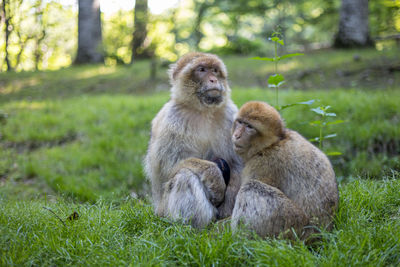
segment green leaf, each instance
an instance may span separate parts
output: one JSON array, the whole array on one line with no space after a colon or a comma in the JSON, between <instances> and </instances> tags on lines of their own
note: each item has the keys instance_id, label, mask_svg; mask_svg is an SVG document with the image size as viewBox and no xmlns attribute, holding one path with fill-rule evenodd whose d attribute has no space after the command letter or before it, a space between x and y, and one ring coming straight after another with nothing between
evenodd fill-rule
<instances>
[{"instance_id":1,"label":"green leaf","mask_svg":"<svg viewBox=\"0 0 400 267\"><path fill-rule=\"evenodd\" d=\"M331 125L343 123L346 121L343 120L338 120L331 122L327 122L327 125Z\"/></svg>"},{"instance_id":2,"label":"green leaf","mask_svg":"<svg viewBox=\"0 0 400 267\"><path fill-rule=\"evenodd\" d=\"M312 142L316 142L319 141L319 137L315 137L315 138L308 139L308 141Z\"/></svg>"},{"instance_id":3,"label":"green leaf","mask_svg":"<svg viewBox=\"0 0 400 267\"><path fill-rule=\"evenodd\" d=\"M302 102L298 102L297 104L306 105L310 105L314 103L316 101L313 99L311 100Z\"/></svg>"},{"instance_id":4,"label":"green leaf","mask_svg":"<svg viewBox=\"0 0 400 267\"><path fill-rule=\"evenodd\" d=\"M315 100L309 100L309 101L294 103L289 104L281 106L280 108L281 110L291 107L298 105L309 105L313 104Z\"/></svg>"},{"instance_id":5,"label":"green leaf","mask_svg":"<svg viewBox=\"0 0 400 267\"><path fill-rule=\"evenodd\" d=\"M294 53L290 54L287 54L279 57L280 60L283 59L294 57L304 55L303 53Z\"/></svg>"},{"instance_id":6,"label":"green leaf","mask_svg":"<svg viewBox=\"0 0 400 267\"><path fill-rule=\"evenodd\" d=\"M320 115L325 115L324 109L323 111L321 108L322 107L316 107L318 108L314 108L310 110Z\"/></svg>"},{"instance_id":7,"label":"green leaf","mask_svg":"<svg viewBox=\"0 0 400 267\"><path fill-rule=\"evenodd\" d=\"M257 60L270 61L274 62L276 60L274 58L262 57L251 57L253 58L249 58L252 59Z\"/></svg>"},{"instance_id":8,"label":"green leaf","mask_svg":"<svg viewBox=\"0 0 400 267\"><path fill-rule=\"evenodd\" d=\"M284 80L284 76L280 74L273 74L275 75L271 75L268 80L268 83L270 87L279 87L282 83L283 85Z\"/></svg>"},{"instance_id":9,"label":"green leaf","mask_svg":"<svg viewBox=\"0 0 400 267\"><path fill-rule=\"evenodd\" d=\"M324 136L324 139L332 138L337 136L337 134L332 134Z\"/></svg>"},{"instance_id":10,"label":"green leaf","mask_svg":"<svg viewBox=\"0 0 400 267\"><path fill-rule=\"evenodd\" d=\"M337 115L334 113L326 113L325 116L335 117Z\"/></svg>"},{"instance_id":11,"label":"green leaf","mask_svg":"<svg viewBox=\"0 0 400 267\"><path fill-rule=\"evenodd\" d=\"M315 125L321 125L321 121L319 120L314 121L310 122L310 125L314 126Z\"/></svg>"},{"instance_id":12,"label":"green leaf","mask_svg":"<svg viewBox=\"0 0 400 267\"><path fill-rule=\"evenodd\" d=\"M331 156L335 156L342 155L342 153L338 151L334 151L330 152L326 152L326 155Z\"/></svg>"},{"instance_id":13,"label":"green leaf","mask_svg":"<svg viewBox=\"0 0 400 267\"><path fill-rule=\"evenodd\" d=\"M280 106L279 110L281 110L294 106L298 104L296 103L291 103L293 104L289 104Z\"/></svg>"},{"instance_id":14,"label":"green leaf","mask_svg":"<svg viewBox=\"0 0 400 267\"><path fill-rule=\"evenodd\" d=\"M276 37L272 37L268 39L270 40L277 43L281 44L283 47L284 45L283 39L282 41L279 37L274 36Z\"/></svg>"}]
</instances>

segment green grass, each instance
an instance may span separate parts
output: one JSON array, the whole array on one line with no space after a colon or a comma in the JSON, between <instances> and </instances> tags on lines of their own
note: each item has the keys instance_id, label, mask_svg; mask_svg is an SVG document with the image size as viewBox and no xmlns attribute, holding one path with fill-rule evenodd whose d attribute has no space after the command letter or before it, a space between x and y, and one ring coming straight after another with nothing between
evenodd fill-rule
<instances>
[{"instance_id":1,"label":"green grass","mask_svg":"<svg viewBox=\"0 0 400 267\"><path fill-rule=\"evenodd\" d=\"M96 201L100 196L106 199L124 198L132 191L144 195L148 190L148 186L144 181L141 164L147 147L151 120L168 98L168 93L145 96L100 95L75 97L66 100L16 101L2 105L1 109L8 115L1 127L2 141L3 148L0 152L0 172L4 186L0 188L0 192L15 192L10 196L19 198L19 193L29 187L37 186L39 192L59 193L84 201ZM346 120L345 124L331 126L325 133L337 133L338 137L326 141L323 148L327 151L336 150L342 152L343 156L331 157L338 177L342 179L359 175L380 179L381 175L392 169L400 170L399 154L400 144L399 107L400 91L370 92L362 92L354 90L334 90L323 92L319 91L311 92L281 91L282 103L292 103L312 99L319 99L322 104L331 104L338 118ZM311 138L318 135L318 129L307 124L316 118L307 105L284 110L283 115L289 127L298 131L306 137ZM233 99L239 106L249 100L257 99L267 101L273 99L273 92L259 89L234 89ZM31 190L34 195L36 190Z\"/></svg>"},{"instance_id":2,"label":"green grass","mask_svg":"<svg viewBox=\"0 0 400 267\"><path fill-rule=\"evenodd\" d=\"M142 168L142 160L147 148L151 120L169 97L165 68L160 69L156 81L148 81L148 62L140 62L128 67L81 66L49 72L0 73L0 265L191 265L259 265L340 266L357 265L384 266L400 264L400 219L400 155L400 81L398 72L388 72L384 75L368 65L382 67L399 63L395 51L322 51L286 62L280 66L289 82L280 93L281 105L314 99L319 101L312 106L331 105L338 118L347 122L326 129L326 134L337 133L338 137L324 141L324 151L341 151L343 155L331 157L340 185L340 207L333 232L323 234L323 241L310 248L299 242L291 243L281 240L248 239L245 234L232 234L229 229L221 230L218 224L201 231L153 216L149 200L149 185L145 180ZM235 57L226 57L225 61L230 72L234 102L239 106L250 100L261 100L273 103L275 98L273 90L253 88L263 84L272 68L268 63ZM310 126L309 122L317 119L310 106L297 106L281 112L288 127L298 131L307 138L318 136L318 129ZM45 206L64 219L76 209L81 218L63 225ZM370 73L366 80L359 75L366 71ZM353 61L353 54L358 54L362 61ZM369 83L377 74L383 76ZM294 90L299 86L308 90ZM132 199L138 193L140 200ZM343 76L339 71L351 73ZM343 85L338 79L344 77Z\"/></svg>"},{"instance_id":3,"label":"green grass","mask_svg":"<svg viewBox=\"0 0 400 267\"><path fill-rule=\"evenodd\" d=\"M108 94L125 94L134 95L151 93L169 90L168 78L166 73L168 62L160 63L157 72L157 80L150 80L150 61L139 61L132 65L126 66L76 66L55 71L10 73L0 73L0 103L23 99L30 101L52 99L63 99L79 96L83 94L95 95ZM396 89L400 83L400 72L395 70L400 64L398 56L400 49L379 51L366 49L345 51L323 50L314 52L288 60L284 60L279 63L279 71L285 75L286 79L285 88L326 90L331 88ZM274 63L255 60L246 57L228 56L223 59L227 66L229 73L229 79L232 87L267 87L267 78L274 70ZM352 59L356 56L359 60Z\"/></svg>"},{"instance_id":4,"label":"green grass","mask_svg":"<svg viewBox=\"0 0 400 267\"><path fill-rule=\"evenodd\" d=\"M334 230L329 233L323 232L323 239L311 248L298 241L292 243L282 240L271 240L249 239L243 234L234 234L227 228L220 230L216 224L207 229L199 231L187 226L161 219L153 215L151 207L138 200L128 199L117 203L98 201L95 205L70 203L62 199L25 201L2 201L0 207L0 265L32 265L49 266L78 265L82 266L151 265L211 265L234 266L241 265L306 266L398 266L400 262L400 220L399 205L400 178L398 173L391 177L387 177L382 181L365 180L352 182L340 187L340 207L336 218ZM77 211L80 216L78 220L66 222L66 227L51 213L42 207L48 207L64 220L72 211Z\"/></svg>"}]
</instances>

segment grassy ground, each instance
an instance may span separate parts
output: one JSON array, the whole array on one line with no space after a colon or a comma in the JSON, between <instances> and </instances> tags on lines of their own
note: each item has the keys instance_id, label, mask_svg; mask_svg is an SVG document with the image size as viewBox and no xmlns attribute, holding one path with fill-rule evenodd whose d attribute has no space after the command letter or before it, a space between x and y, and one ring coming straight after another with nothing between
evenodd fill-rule
<instances>
[{"instance_id":1,"label":"grassy ground","mask_svg":"<svg viewBox=\"0 0 400 267\"><path fill-rule=\"evenodd\" d=\"M219 230L218 225L213 225L201 232L190 227L155 217L150 206L139 201L130 199L118 202L97 201L95 205L77 204L63 199L24 201L7 201L3 199L0 204L0 265L19 265L62 266L66 265L93 266L141 265L146 266L157 265L220 265L224 266L253 265L297 266L398 266L400 262L400 247L398 241L400 237L400 200L398 196L400 190L399 173L391 177L387 177L382 181L355 181L340 187L340 208L335 220L335 229L330 233L324 232L322 240L311 248L298 241L291 244L283 240L272 240L248 239L242 234L232 234L229 229ZM64 220L72 211L77 211L80 216L78 220L70 221L66 220L65 226L53 214L43 207L49 208Z\"/></svg>"},{"instance_id":2,"label":"grassy ground","mask_svg":"<svg viewBox=\"0 0 400 267\"><path fill-rule=\"evenodd\" d=\"M196 265L268 264L273 265L379 265L400 265L399 227L400 209L399 189L400 151L400 76L396 68L400 63L395 50L382 53L366 50L361 52L323 51L281 64L289 82L280 94L281 103L286 104L314 99L319 101L312 106L331 105L338 118L347 122L326 129L326 134L337 133L338 137L325 141L324 151L342 151L342 156L331 157L340 183L341 202L333 233L325 233L321 243L313 247L307 247L299 241L291 245L285 241L250 239L213 225L201 232L153 216L146 195L150 191L142 172L141 161L147 147L151 120L168 98L165 68L159 70L157 82L148 82L148 62L141 62L130 67L108 67L90 66L69 68L53 72L0 74L0 265L123 265L141 263L145 265L187 264ZM239 106L249 100L275 101L271 90L250 88L264 83L263 79L272 68L266 63L229 56L225 61L230 72L234 101ZM282 111L286 124L308 138L317 136L319 131L308 124L317 118L308 106L298 106ZM63 220L76 209L80 216L76 221L61 223L56 216L42 206L49 208ZM144 200L134 199L137 194Z\"/></svg>"}]
</instances>

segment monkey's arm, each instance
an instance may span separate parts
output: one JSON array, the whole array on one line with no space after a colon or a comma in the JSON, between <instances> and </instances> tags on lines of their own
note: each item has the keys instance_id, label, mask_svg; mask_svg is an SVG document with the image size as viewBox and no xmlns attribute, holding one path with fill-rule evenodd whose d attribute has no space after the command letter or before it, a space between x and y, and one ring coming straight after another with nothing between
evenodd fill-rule
<instances>
[{"instance_id":1,"label":"monkey's arm","mask_svg":"<svg viewBox=\"0 0 400 267\"><path fill-rule=\"evenodd\" d=\"M226 188L225 180L224 175L225 170L225 177L229 176L229 170L224 169L224 166L219 167L217 163L210 161L200 159L196 158L189 158L180 162L177 166L175 172L178 172L182 169L186 169L191 171L194 176L198 177L205 189L206 194L208 199L214 206L218 206L224 200L224 196ZM219 163L225 160L219 159Z\"/></svg>"}]
</instances>

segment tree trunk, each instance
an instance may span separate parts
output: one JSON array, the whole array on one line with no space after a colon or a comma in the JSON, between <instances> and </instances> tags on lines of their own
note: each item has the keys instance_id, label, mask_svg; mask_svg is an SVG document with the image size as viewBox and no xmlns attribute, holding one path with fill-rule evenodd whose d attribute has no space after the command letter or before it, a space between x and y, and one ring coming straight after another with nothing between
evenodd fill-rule
<instances>
[{"instance_id":1,"label":"tree trunk","mask_svg":"<svg viewBox=\"0 0 400 267\"><path fill-rule=\"evenodd\" d=\"M2 3L2 15L4 20L5 26L5 60L7 68L7 71L11 71L12 69L9 59L8 47L9 45L9 37L11 33L12 26L10 26L10 22L11 18L9 12L7 12L6 5L9 5L9 1L5 0L3 0Z\"/></svg>"},{"instance_id":2,"label":"tree trunk","mask_svg":"<svg viewBox=\"0 0 400 267\"><path fill-rule=\"evenodd\" d=\"M144 43L147 36L148 9L148 0L136 0L135 5L134 27L135 27L133 35L131 64L132 62L137 59L149 58L149 55Z\"/></svg>"},{"instance_id":3,"label":"tree trunk","mask_svg":"<svg viewBox=\"0 0 400 267\"><path fill-rule=\"evenodd\" d=\"M197 11L197 16L195 20L194 27L193 35L194 43L196 48L199 49L199 45L202 38L203 38L203 34L201 31L201 24L203 20L204 16L206 12L209 7L209 4L206 2L198 4L200 5Z\"/></svg>"},{"instance_id":4,"label":"tree trunk","mask_svg":"<svg viewBox=\"0 0 400 267\"><path fill-rule=\"evenodd\" d=\"M41 50L42 46L41 45L43 41L46 37L46 27L44 24L43 17L44 13L43 11L42 4L43 0L37 0L35 4L35 17L37 22L40 27L40 33L35 39L36 43L34 51L34 60L35 70L39 70L39 66L41 59L42 61L43 54Z\"/></svg>"},{"instance_id":5,"label":"tree trunk","mask_svg":"<svg viewBox=\"0 0 400 267\"><path fill-rule=\"evenodd\" d=\"M368 15L369 12L368 7L368 0L342 0L340 11L339 31L335 37L334 43L334 47L341 48L366 47L371 46L374 44L369 34Z\"/></svg>"},{"instance_id":6,"label":"tree trunk","mask_svg":"<svg viewBox=\"0 0 400 267\"><path fill-rule=\"evenodd\" d=\"M100 5L99 0L79 0L78 30L78 50L76 58L74 64L97 63L104 63L104 58L102 50L102 37L101 28Z\"/></svg>"}]
</instances>

